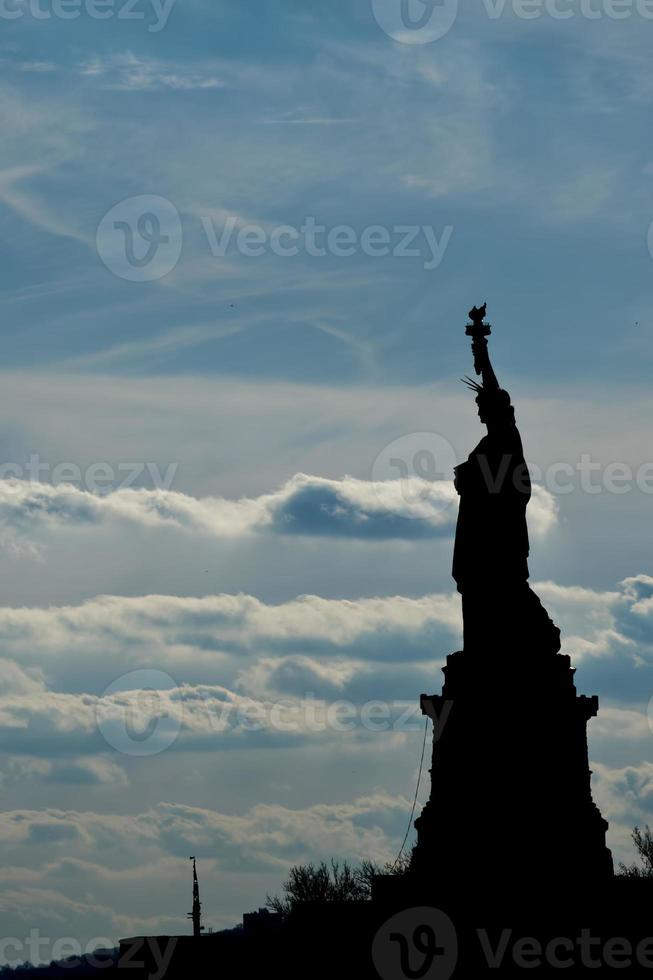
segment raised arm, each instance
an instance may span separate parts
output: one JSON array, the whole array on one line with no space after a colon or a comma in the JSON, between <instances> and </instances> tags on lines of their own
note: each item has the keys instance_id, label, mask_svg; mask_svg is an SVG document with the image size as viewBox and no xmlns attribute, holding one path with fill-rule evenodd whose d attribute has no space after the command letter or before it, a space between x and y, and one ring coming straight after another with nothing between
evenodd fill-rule
<instances>
[{"instance_id":1,"label":"raised arm","mask_svg":"<svg viewBox=\"0 0 653 980\"><path fill-rule=\"evenodd\" d=\"M488 345L488 340L484 337L479 337L474 339L472 346L476 370L482 377L483 388L488 392L494 389L499 389L500 386L490 360Z\"/></svg>"},{"instance_id":2,"label":"raised arm","mask_svg":"<svg viewBox=\"0 0 653 980\"><path fill-rule=\"evenodd\" d=\"M487 392L499 389L500 387L489 357L487 337L491 334L491 327L484 322L487 310L487 304L484 304L480 309L475 307L469 312L471 323L467 328L467 334L473 338L472 349L474 356L474 366L477 375L481 375L483 387Z\"/></svg>"}]
</instances>

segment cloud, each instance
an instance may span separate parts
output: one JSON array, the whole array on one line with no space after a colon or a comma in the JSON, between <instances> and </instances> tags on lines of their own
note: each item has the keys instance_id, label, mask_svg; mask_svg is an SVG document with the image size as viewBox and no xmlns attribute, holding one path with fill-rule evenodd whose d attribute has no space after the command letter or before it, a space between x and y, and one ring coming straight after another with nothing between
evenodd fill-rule
<instances>
[{"instance_id":1,"label":"cloud","mask_svg":"<svg viewBox=\"0 0 653 980\"><path fill-rule=\"evenodd\" d=\"M263 749L341 737L342 731L325 714L333 702L345 699L358 706L378 697L391 705L386 735L397 730L394 723L404 705L417 705L416 692L436 684L438 666L460 643L460 600L451 593L412 598L397 596L343 600L306 596L280 604L269 604L249 595L100 597L77 606L0 609L0 675L6 679L0 699L0 730L6 752L39 758L101 756L114 749L138 756L137 737L126 731L144 732L156 721L156 749L233 749L255 744ZM644 613L652 610L653 579L636 575L609 593L545 582L534 586L563 632L563 651L584 664L583 687L597 680L623 703L613 703L596 730L597 737L620 725L631 741L643 738L645 717L638 714L642 688L653 669L653 624ZM46 770L55 779L92 783L105 781L103 775L76 760L74 769ZM356 716L353 733L367 739L369 732ZM621 677L619 690L608 679L607 668ZM155 687L154 704L144 690ZM318 711L317 728L310 718ZM114 771L105 777L122 778Z\"/></svg>"},{"instance_id":2,"label":"cloud","mask_svg":"<svg viewBox=\"0 0 653 980\"><path fill-rule=\"evenodd\" d=\"M453 485L446 482L430 482L414 478L409 481L392 481L372 483L347 477L340 482L298 474L276 495L266 498L270 523L277 533L320 535L334 534L338 536L360 538L423 538L451 532L456 515L453 505L457 498Z\"/></svg>"},{"instance_id":3,"label":"cloud","mask_svg":"<svg viewBox=\"0 0 653 980\"><path fill-rule=\"evenodd\" d=\"M124 787L128 785L128 781L125 771L111 759L98 757L92 758L79 757L71 760L55 762L51 765L46 777L48 782L55 782L72 786L102 786L107 785Z\"/></svg>"},{"instance_id":4,"label":"cloud","mask_svg":"<svg viewBox=\"0 0 653 980\"><path fill-rule=\"evenodd\" d=\"M379 540L418 540L452 534L455 523L457 496L452 484L446 481L432 482L420 479L373 482L347 477L340 480L297 474L277 491L257 498L228 499L216 497L196 498L170 490L121 488L103 495L82 490L70 484L50 484L13 479L0 480L0 525L7 534L28 535L38 528L79 527L101 524L111 520L136 524L146 528L169 528L227 538L259 533ZM530 511L532 532L537 536L545 535L557 520L557 506L551 493L536 487Z\"/></svg>"},{"instance_id":5,"label":"cloud","mask_svg":"<svg viewBox=\"0 0 653 980\"><path fill-rule=\"evenodd\" d=\"M104 596L76 606L51 607L46 609L0 607L0 651L8 672L15 671L15 679L2 694L29 695L44 689L43 675L60 690L70 690L77 670L86 663L85 681L98 693L97 685L131 668L156 668L176 673L180 682L201 676L206 683L227 681L259 658L298 658L303 667L315 662L314 676L333 670L343 679L343 660L351 666L363 661L392 663L401 644L403 662L428 659L438 656L437 643L451 645L460 633L460 602L455 593L417 598L397 597L331 600L309 595L275 606L248 595L223 595L199 597L153 596L136 597Z\"/></svg>"},{"instance_id":6,"label":"cloud","mask_svg":"<svg viewBox=\"0 0 653 980\"><path fill-rule=\"evenodd\" d=\"M638 705L636 709L608 705L602 706L597 719L592 722L592 737L602 736L612 739L622 739L628 742L649 742L653 733L651 722L645 708Z\"/></svg>"},{"instance_id":7,"label":"cloud","mask_svg":"<svg viewBox=\"0 0 653 980\"><path fill-rule=\"evenodd\" d=\"M114 940L119 936L139 934L178 934L183 927L182 893L189 878L188 853L199 857L205 923L214 927L237 924L244 911L264 904L266 893L278 891L292 863L336 857L356 861L367 858L381 862L395 858L411 804L405 797L378 791L343 802L294 807L277 804L259 804L236 811L166 802L125 815L53 808L4 811L0 814L0 906L6 935L25 936L32 927L45 936L75 935L81 941L101 935Z\"/></svg>"},{"instance_id":8,"label":"cloud","mask_svg":"<svg viewBox=\"0 0 653 980\"><path fill-rule=\"evenodd\" d=\"M27 61L29 62L23 62L20 66L20 70L25 72L48 73L56 71L58 66L51 62Z\"/></svg>"},{"instance_id":9,"label":"cloud","mask_svg":"<svg viewBox=\"0 0 653 980\"><path fill-rule=\"evenodd\" d=\"M98 734L98 717L123 722L128 709L135 728L146 728L146 707L137 688L106 695L70 690L83 678L103 682L97 671L115 672L139 665L180 673L180 687L158 692L160 712L183 726L176 748L195 761L200 750L252 747L269 752L295 744L309 754L335 744L352 765L360 765L361 739L329 730L315 733L307 722L306 692L317 692L312 704L372 693L399 674L409 675L412 689L428 677L435 686L438 659L453 648L459 626L459 599L452 595L343 600L304 597L279 605L265 604L251 596L222 596L197 599L171 596L103 597L74 607L0 610L0 662L21 665L0 701L0 728L3 747L14 754L3 768L3 786L22 778L24 786L74 787L75 793L108 791L125 785L128 757L116 755ZM128 814L73 812L67 807L9 811L0 817L0 905L16 897L17 916L32 908L37 922L53 877L65 897L79 895L80 880L88 878L94 894L87 917L123 934L136 931L141 909L128 915L118 897L135 868L162 863L166 877L158 884L175 891L178 874L165 862L198 852L204 862L216 862L213 873L223 883L228 875L238 876L246 903L278 887L290 863L333 855L384 860L395 854L409 807L406 797L372 788L348 801L317 803L298 809L272 801L229 813L186 803L159 803L144 812ZM556 616L575 628L575 637L598 642L608 628L621 637L633 617L641 630L653 595L653 578L639 574L606 593L548 583L536 587ZM620 858L629 858L629 829L636 818L643 822L651 808L650 765L610 767L600 758L593 761L599 801L613 821L611 839ZM625 745L645 745L645 714L632 706L606 705L591 735L612 743L615 730ZM606 642L606 648L586 662L631 655L629 644ZM149 931L175 930L166 910L146 916ZM272 709L282 706L281 721L297 721L297 730L280 733L270 722ZM257 730L243 731L234 723L241 708L260 720ZM17 886L15 873L24 861L36 870ZM373 734L366 738L380 752L392 734ZM648 656L645 644L637 644L642 657Z\"/></svg>"},{"instance_id":10,"label":"cloud","mask_svg":"<svg viewBox=\"0 0 653 980\"><path fill-rule=\"evenodd\" d=\"M1 658L0 663L0 689L4 695L29 695L45 690L45 684L41 671L37 668L26 670L10 659Z\"/></svg>"},{"instance_id":11,"label":"cloud","mask_svg":"<svg viewBox=\"0 0 653 980\"><path fill-rule=\"evenodd\" d=\"M583 220L590 218L606 210L606 204L610 203L622 177L621 173L615 170L596 170L571 179L566 186L562 185L549 203L550 210L557 216L566 221Z\"/></svg>"},{"instance_id":12,"label":"cloud","mask_svg":"<svg viewBox=\"0 0 653 980\"><path fill-rule=\"evenodd\" d=\"M184 685L168 690L139 687L116 694L97 696L44 692L39 698L17 697L3 699L0 709L0 731L4 751L28 752L30 760L51 757L63 760L40 769L29 763L28 776L67 785L94 786L127 782L124 773L114 759L151 758L167 751L195 752L257 749L260 753L282 748L315 747L370 744L376 749L424 729L416 694L411 701L395 697L381 700L370 679L370 692L378 696L360 705L342 699L346 691L326 691L326 696L316 697L310 688L292 691L297 679L271 677L278 689L283 682L292 693L263 692L252 696L216 685ZM81 753L111 753L110 765L104 758L93 760ZM7 778L13 778L18 770L12 761Z\"/></svg>"},{"instance_id":13,"label":"cloud","mask_svg":"<svg viewBox=\"0 0 653 980\"><path fill-rule=\"evenodd\" d=\"M207 808L162 802L146 812L120 815L57 809L5 811L0 814L0 852L4 869L8 866L7 856L30 844L54 846L48 860L67 855L71 841L78 843L75 856L79 859L90 858L109 869L128 868L140 848L184 858L190 853L213 859L225 867L245 864L251 868L287 868L291 862L337 855L345 858L385 860L391 855L395 844L394 835L399 832L411 807L407 799L379 792L343 803L321 803L301 809L275 804L257 804L242 814L221 812ZM387 834L388 825L395 832ZM64 845L59 854L57 845Z\"/></svg>"},{"instance_id":14,"label":"cloud","mask_svg":"<svg viewBox=\"0 0 653 980\"><path fill-rule=\"evenodd\" d=\"M344 124L351 124L356 122L355 118L322 116L318 114L314 115L305 112L300 108L290 111L277 118L265 118L261 121L267 125L299 125L336 126Z\"/></svg>"},{"instance_id":15,"label":"cloud","mask_svg":"<svg viewBox=\"0 0 653 980\"><path fill-rule=\"evenodd\" d=\"M99 598L76 607L54 607L47 609L0 609L0 673L7 681L0 696L0 729L4 751L45 759L100 755L116 749L130 755L139 755L138 735L155 722L155 752L171 747L209 749L318 742L343 733L326 714L333 699L346 698L357 704L381 697L389 702L388 729L391 733L408 694L416 707L415 686L431 684L438 663L460 640L460 601L451 594L413 599L398 597L341 601L308 596L280 605L268 605L251 596L222 595L198 599L167 596ZM79 782L104 781L102 775L76 760L75 769L47 769L39 775ZM364 739L371 733L357 720L354 730ZM398 648L402 653L403 670L395 666ZM144 693L144 687L157 689L154 699Z\"/></svg>"},{"instance_id":16,"label":"cloud","mask_svg":"<svg viewBox=\"0 0 653 980\"><path fill-rule=\"evenodd\" d=\"M179 62L166 62L135 55L130 51L107 58L93 57L82 63L78 70L82 76L101 79L106 87L118 90L158 91L167 89L180 92L225 87L225 81L210 70L198 71L197 65L190 66Z\"/></svg>"},{"instance_id":17,"label":"cloud","mask_svg":"<svg viewBox=\"0 0 653 980\"><path fill-rule=\"evenodd\" d=\"M116 344L102 350L68 359L68 364L77 367L100 367L122 362L133 364L136 359L145 358L151 364L153 359L172 354L190 347L200 346L215 340L235 334L243 328L237 324L220 328L213 325L194 325L171 330L155 336Z\"/></svg>"},{"instance_id":18,"label":"cloud","mask_svg":"<svg viewBox=\"0 0 653 980\"><path fill-rule=\"evenodd\" d=\"M36 228L52 235L75 239L87 246L92 243L64 208L53 209L49 201L33 187L33 179L48 177L58 173L64 164L71 166L80 156L79 141L88 135L93 125L74 104L63 105L46 94L37 100L24 96L19 88L0 84L0 108L11 138L4 140L0 153L0 202L10 208ZM38 164L28 164L25 160L38 160Z\"/></svg>"},{"instance_id":19,"label":"cloud","mask_svg":"<svg viewBox=\"0 0 653 980\"><path fill-rule=\"evenodd\" d=\"M653 578L646 573L626 578L613 591L600 591L577 587L562 586L551 582L538 583L537 590L545 604L553 610L556 620L562 629L564 648L577 661L608 661L617 659L630 662L637 670L639 675L629 675L633 684L633 694L644 685L653 683L647 671L653 666ZM626 675L622 675L621 681L625 681Z\"/></svg>"},{"instance_id":20,"label":"cloud","mask_svg":"<svg viewBox=\"0 0 653 980\"><path fill-rule=\"evenodd\" d=\"M85 787L98 786L125 786L129 783L124 769L113 760L102 756L81 756L52 761L42 758L26 756L10 756L0 764L0 782L6 786L10 784L25 786L29 783L59 784L67 786Z\"/></svg>"},{"instance_id":21,"label":"cloud","mask_svg":"<svg viewBox=\"0 0 653 980\"><path fill-rule=\"evenodd\" d=\"M617 861L631 863L635 861L636 855L631 838L632 829L636 825L642 826L652 822L653 808L653 761L644 760L621 766L610 766L593 759L592 768L594 774L593 783L593 794L597 803L603 814L610 823L610 843Z\"/></svg>"}]
</instances>

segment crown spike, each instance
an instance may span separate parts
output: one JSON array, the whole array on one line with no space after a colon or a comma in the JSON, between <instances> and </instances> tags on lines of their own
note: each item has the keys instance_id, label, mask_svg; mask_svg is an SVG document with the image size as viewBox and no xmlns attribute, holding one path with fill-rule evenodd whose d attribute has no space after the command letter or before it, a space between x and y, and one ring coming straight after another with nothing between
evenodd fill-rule
<instances>
[{"instance_id":1,"label":"crown spike","mask_svg":"<svg viewBox=\"0 0 653 980\"><path fill-rule=\"evenodd\" d=\"M475 392L479 393L483 390L483 386L472 379L466 376L465 378L461 378L462 383Z\"/></svg>"}]
</instances>

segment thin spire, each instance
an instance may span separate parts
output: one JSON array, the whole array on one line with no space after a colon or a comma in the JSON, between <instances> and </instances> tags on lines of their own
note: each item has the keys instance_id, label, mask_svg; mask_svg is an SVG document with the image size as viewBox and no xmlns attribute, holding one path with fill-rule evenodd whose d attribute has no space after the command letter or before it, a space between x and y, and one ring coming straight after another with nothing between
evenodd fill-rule
<instances>
[{"instance_id":1,"label":"thin spire","mask_svg":"<svg viewBox=\"0 0 653 980\"><path fill-rule=\"evenodd\" d=\"M201 923L201 906L195 856L191 856L190 859L193 863L193 905L192 912L187 913L187 917L191 919L193 923L193 936L196 938L200 937L203 930Z\"/></svg>"}]
</instances>

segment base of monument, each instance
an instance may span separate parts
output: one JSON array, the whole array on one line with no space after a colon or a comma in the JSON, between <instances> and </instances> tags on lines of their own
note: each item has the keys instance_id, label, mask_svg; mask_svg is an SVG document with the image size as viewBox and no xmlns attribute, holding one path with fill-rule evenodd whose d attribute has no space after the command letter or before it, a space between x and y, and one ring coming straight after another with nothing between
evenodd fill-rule
<instances>
[{"instance_id":1,"label":"base of monument","mask_svg":"<svg viewBox=\"0 0 653 980\"><path fill-rule=\"evenodd\" d=\"M166 980L191 977L196 980L215 975L248 977L281 976L289 980L397 980L419 977L429 980L499 975L523 975L524 970L534 970L536 975L559 976L561 969L572 978L599 969L618 969L630 976L653 976L653 880L618 878L598 889L541 893L503 894L499 883L494 894L479 892L473 881L462 882L458 892L439 893L437 885L408 875L377 878L372 902L304 906L291 916L279 931L247 941L245 937L206 936L196 940L187 938L167 964ZM141 976L160 975L150 963Z\"/></svg>"},{"instance_id":2,"label":"base of monument","mask_svg":"<svg viewBox=\"0 0 653 980\"><path fill-rule=\"evenodd\" d=\"M411 869L452 888L460 880L474 879L489 888L510 874L512 891L528 889L533 881L555 891L557 881L604 882L613 880L613 860L605 841L608 825L593 802L586 730L588 720L598 712L598 698L578 695L569 656L555 653L540 657L488 651L486 657L460 651L450 655L443 670L445 680L441 695L421 695L422 712L434 721L430 797L415 823L417 838Z\"/></svg>"}]
</instances>

